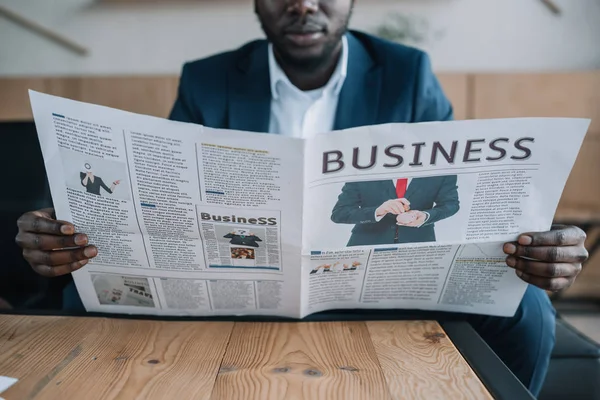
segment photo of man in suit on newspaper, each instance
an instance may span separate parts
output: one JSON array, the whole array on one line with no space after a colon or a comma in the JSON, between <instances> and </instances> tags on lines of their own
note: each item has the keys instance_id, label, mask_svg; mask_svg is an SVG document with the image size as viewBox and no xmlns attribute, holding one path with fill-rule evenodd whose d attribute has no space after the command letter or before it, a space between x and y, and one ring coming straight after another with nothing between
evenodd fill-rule
<instances>
[{"instance_id":1,"label":"photo of man in suit on newspaper","mask_svg":"<svg viewBox=\"0 0 600 400\"><path fill-rule=\"evenodd\" d=\"M352 246L409 243L436 241L435 223L452 216L459 211L459 199L456 175L411 178L363 182L349 182L344 185L331 214L331 221L340 224L354 224L347 246Z\"/></svg>"}]
</instances>

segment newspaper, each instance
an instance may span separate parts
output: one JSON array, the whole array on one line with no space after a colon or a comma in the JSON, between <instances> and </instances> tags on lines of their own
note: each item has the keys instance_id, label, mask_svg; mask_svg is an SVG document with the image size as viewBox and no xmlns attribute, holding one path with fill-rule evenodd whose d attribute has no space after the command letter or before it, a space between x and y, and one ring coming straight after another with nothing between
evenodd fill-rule
<instances>
[{"instance_id":1,"label":"newspaper","mask_svg":"<svg viewBox=\"0 0 600 400\"><path fill-rule=\"evenodd\" d=\"M386 124L324 133L306 140L275 135L216 129L121 111L30 91L30 97L57 217L74 223L78 232L85 232L100 253L72 276L87 311L115 313L191 316L232 315L261 315L297 318L332 309L417 309L505 316L514 315L527 286L505 262L503 243L515 240L521 232L550 230L552 218L590 122L584 119L534 118Z\"/></svg>"}]
</instances>

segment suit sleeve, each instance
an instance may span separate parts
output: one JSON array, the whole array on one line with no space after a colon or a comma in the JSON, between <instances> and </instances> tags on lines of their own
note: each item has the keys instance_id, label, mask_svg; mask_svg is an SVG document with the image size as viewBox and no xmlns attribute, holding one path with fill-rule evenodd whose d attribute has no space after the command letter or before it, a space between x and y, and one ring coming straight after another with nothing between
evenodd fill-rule
<instances>
[{"instance_id":1,"label":"suit sleeve","mask_svg":"<svg viewBox=\"0 0 600 400\"><path fill-rule=\"evenodd\" d=\"M450 102L447 98L437 78L433 72L429 56L425 53L421 53L418 63L418 69L415 92L413 122L447 121L454 119L453 108Z\"/></svg>"},{"instance_id":2,"label":"suit sleeve","mask_svg":"<svg viewBox=\"0 0 600 400\"><path fill-rule=\"evenodd\" d=\"M435 204L433 208L426 210L420 210L429 214L429 218L427 220L422 226L433 224L439 221L450 217L458 212L459 208L459 200L457 182L457 175L445 176L435 199Z\"/></svg>"},{"instance_id":3,"label":"suit sleeve","mask_svg":"<svg viewBox=\"0 0 600 400\"><path fill-rule=\"evenodd\" d=\"M343 187L337 202L332 210L331 219L334 223L359 224L376 223L375 216L375 211L377 207L363 207L359 187L360 183L346 183Z\"/></svg>"},{"instance_id":4,"label":"suit sleeve","mask_svg":"<svg viewBox=\"0 0 600 400\"><path fill-rule=\"evenodd\" d=\"M189 66L185 64L182 69L182 71L178 86L177 97L169 116L169 119L174 121L203 124L203 118L192 110L192 96L189 83L191 78L190 75L191 75Z\"/></svg>"},{"instance_id":5,"label":"suit sleeve","mask_svg":"<svg viewBox=\"0 0 600 400\"><path fill-rule=\"evenodd\" d=\"M97 180L98 178L101 187L106 191L111 194L113 193L111 189L108 187L106 185L100 177L96 177Z\"/></svg>"},{"instance_id":6,"label":"suit sleeve","mask_svg":"<svg viewBox=\"0 0 600 400\"><path fill-rule=\"evenodd\" d=\"M82 186L86 187L87 186L83 184L83 181L86 175L86 173L82 172L80 172L80 182Z\"/></svg>"}]
</instances>

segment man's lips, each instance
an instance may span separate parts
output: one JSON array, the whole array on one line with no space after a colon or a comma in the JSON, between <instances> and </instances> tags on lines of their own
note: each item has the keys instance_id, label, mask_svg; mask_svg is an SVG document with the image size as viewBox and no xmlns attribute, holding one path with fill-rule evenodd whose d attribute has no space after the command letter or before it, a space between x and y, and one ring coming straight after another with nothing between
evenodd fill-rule
<instances>
[{"instance_id":1,"label":"man's lips","mask_svg":"<svg viewBox=\"0 0 600 400\"><path fill-rule=\"evenodd\" d=\"M291 31L285 33L285 37L293 43L298 46L305 47L313 45L317 43L322 39L323 39L325 35L323 31L308 31L304 32L300 31L295 32Z\"/></svg>"}]
</instances>

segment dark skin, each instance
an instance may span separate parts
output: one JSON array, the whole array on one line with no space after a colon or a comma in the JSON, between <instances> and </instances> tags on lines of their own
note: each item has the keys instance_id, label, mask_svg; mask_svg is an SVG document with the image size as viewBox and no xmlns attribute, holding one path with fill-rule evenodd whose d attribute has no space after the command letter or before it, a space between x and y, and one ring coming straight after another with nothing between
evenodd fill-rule
<instances>
[{"instance_id":1,"label":"dark skin","mask_svg":"<svg viewBox=\"0 0 600 400\"><path fill-rule=\"evenodd\" d=\"M324 86L329 80L338 62L342 49L341 38L346 33L353 6L355 0L255 0L255 12L268 39L273 45L275 56L279 64L292 83L302 90L312 90Z\"/></svg>"},{"instance_id":2,"label":"dark skin","mask_svg":"<svg viewBox=\"0 0 600 400\"><path fill-rule=\"evenodd\" d=\"M354 0L255 0L255 10L267 37L272 43L278 61L292 83L302 90L311 90L325 85L330 78L340 57L342 35L346 32ZM517 241L505 244L504 251L507 255L506 262L522 280L546 290L557 291L567 288L574 282L588 256L584 243L586 236L582 230L573 226L553 226L550 232L531 232L520 235ZM52 208L25 213L18 221L19 232L15 240L23 250L23 255L35 271L44 276L57 276L67 274L80 268L98 254L98 249L88 243L88 237L83 233L76 233L72 223L56 220ZM60 250L72 247L76 249Z\"/></svg>"},{"instance_id":3,"label":"dark skin","mask_svg":"<svg viewBox=\"0 0 600 400\"><path fill-rule=\"evenodd\" d=\"M23 256L38 274L48 277L53 277L68 274L86 265L90 259L97 256L98 252L96 247L88 244L88 236L82 233L76 233L74 225L66 221L55 220L54 209L44 209L36 211L29 212L21 216L17 222L19 231L16 237L16 242L23 250ZM61 250L66 248L73 248L69 250Z\"/></svg>"}]
</instances>

